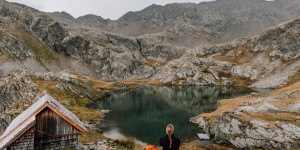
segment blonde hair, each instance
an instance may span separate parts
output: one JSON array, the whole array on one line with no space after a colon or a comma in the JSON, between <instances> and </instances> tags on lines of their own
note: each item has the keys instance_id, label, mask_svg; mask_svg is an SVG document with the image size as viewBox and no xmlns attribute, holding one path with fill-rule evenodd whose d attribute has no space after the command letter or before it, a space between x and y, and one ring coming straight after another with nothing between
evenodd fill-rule
<instances>
[{"instance_id":1,"label":"blonde hair","mask_svg":"<svg viewBox=\"0 0 300 150\"><path fill-rule=\"evenodd\" d=\"M170 144L169 148L171 148L172 144L172 141L171 136L174 132L174 126L172 124L168 124L170 125L167 125L166 130L166 134L167 134L169 138Z\"/></svg>"}]
</instances>

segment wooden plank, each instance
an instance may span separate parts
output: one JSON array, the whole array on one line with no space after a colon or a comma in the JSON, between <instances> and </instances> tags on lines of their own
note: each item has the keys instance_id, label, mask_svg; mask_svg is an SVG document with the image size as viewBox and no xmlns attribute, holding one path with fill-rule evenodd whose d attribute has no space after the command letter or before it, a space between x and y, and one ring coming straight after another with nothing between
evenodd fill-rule
<instances>
[{"instance_id":1,"label":"wooden plank","mask_svg":"<svg viewBox=\"0 0 300 150\"><path fill-rule=\"evenodd\" d=\"M47 102L48 105L47 106L60 116L63 118L75 127L82 132L84 133L88 132L86 130L79 126L70 119L65 115L54 107Z\"/></svg>"},{"instance_id":2,"label":"wooden plank","mask_svg":"<svg viewBox=\"0 0 300 150\"><path fill-rule=\"evenodd\" d=\"M18 125L20 126L24 124L26 122L33 116L34 116L42 110L48 105L50 104L46 103L43 105L31 115L25 120L21 123ZM8 134L0 140L0 142L4 142L2 141L17 129L16 127L15 129L14 129ZM25 129L26 129L25 127L23 130L18 133L24 132L22 131Z\"/></svg>"},{"instance_id":3,"label":"wooden plank","mask_svg":"<svg viewBox=\"0 0 300 150\"><path fill-rule=\"evenodd\" d=\"M43 105L32 114L25 120L22 123L21 122L19 126L23 125L27 120L36 115L46 107L49 107L50 108L59 115L75 127L82 132L84 133L88 132L86 130L79 126L66 116L50 104L47 102ZM11 132L1 139L0 138L0 142L4 142L2 141L17 129L18 128L16 128L11 131ZM24 132L22 131L24 130L20 131L20 132Z\"/></svg>"},{"instance_id":4,"label":"wooden plank","mask_svg":"<svg viewBox=\"0 0 300 150\"><path fill-rule=\"evenodd\" d=\"M50 108L46 107L46 108L36 115L36 123L37 121L35 128L36 128L35 135L35 148L38 149L53 149L68 148L72 148L77 147L78 143L78 136L80 132L79 130L59 115Z\"/></svg>"},{"instance_id":5,"label":"wooden plank","mask_svg":"<svg viewBox=\"0 0 300 150\"><path fill-rule=\"evenodd\" d=\"M28 130L12 143L8 148L9 149L20 149L33 150L34 148L34 127L32 127Z\"/></svg>"}]
</instances>

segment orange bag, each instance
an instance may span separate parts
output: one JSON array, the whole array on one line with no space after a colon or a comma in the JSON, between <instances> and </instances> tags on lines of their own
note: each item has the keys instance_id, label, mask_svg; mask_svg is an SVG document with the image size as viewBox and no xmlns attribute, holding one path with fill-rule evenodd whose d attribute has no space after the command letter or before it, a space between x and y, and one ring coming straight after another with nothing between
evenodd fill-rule
<instances>
[{"instance_id":1,"label":"orange bag","mask_svg":"<svg viewBox=\"0 0 300 150\"><path fill-rule=\"evenodd\" d=\"M154 145L149 145L147 146L146 146L145 150L160 150Z\"/></svg>"}]
</instances>

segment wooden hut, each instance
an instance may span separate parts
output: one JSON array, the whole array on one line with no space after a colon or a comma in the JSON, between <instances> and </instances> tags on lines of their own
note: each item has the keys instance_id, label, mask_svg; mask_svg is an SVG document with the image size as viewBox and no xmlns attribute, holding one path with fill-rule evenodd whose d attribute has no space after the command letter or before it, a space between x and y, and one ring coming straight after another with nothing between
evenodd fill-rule
<instances>
[{"instance_id":1,"label":"wooden hut","mask_svg":"<svg viewBox=\"0 0 300 150\"><path fill-rule=\"evenodd\" d=\"M54 149L73 148L77 148L79 143L79 133L85 133L86 129L83 124L74 114L64 107L57 101L50 96L49 95L45 95L13 120L6 130L0 138L0 150L5 149L9 150L18 149L26 149L30 150L37 149Z\"/></svg>"}]
</instances>

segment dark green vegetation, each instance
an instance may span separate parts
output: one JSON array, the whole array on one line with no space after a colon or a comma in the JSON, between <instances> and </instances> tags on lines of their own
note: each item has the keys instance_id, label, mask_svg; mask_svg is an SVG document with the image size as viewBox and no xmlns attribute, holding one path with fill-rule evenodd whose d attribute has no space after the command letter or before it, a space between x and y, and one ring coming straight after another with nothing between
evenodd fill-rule
<instances>
[{"instance_id":1,"label":"dark green vegetation","mask_svg":"<svg viewBox=\"0 0 300 150\"><path fill-rule=\"evenodd\" d=\"M114 144L118 146L116 147L122 149L123 148L124 150L124 148L129 150L133 150L135 147L135 143L133 141L129 140L118 140L114 141Z\"/></svg>"},{"instance_id":2,"label":"dark green vegetation","mask_svg":"<svg viewBox=\"0 0 300 150\"><path fill-rule=\"evenodd\" d=\"M13 34L24 43L24 45L30 49L34 54L36 58L36 59L46 70L51 71L43 64L46 62L50 63L53 62L58 63L59 61L58 59L54 54L49 47L40 41L30 33L26 31L25 30L21 24L17 24L16 26L15 24L15 28L13 28L10 26L6 29L8 32Z\"/></svg>"}]
</instances>

